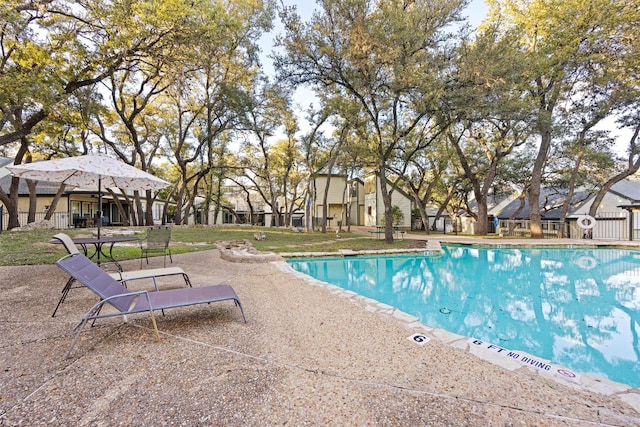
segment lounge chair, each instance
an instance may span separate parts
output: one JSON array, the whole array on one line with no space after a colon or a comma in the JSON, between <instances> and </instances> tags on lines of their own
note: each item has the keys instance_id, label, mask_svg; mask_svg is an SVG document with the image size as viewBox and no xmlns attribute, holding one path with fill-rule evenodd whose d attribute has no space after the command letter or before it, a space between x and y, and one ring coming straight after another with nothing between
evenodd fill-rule
<instances>
[{"instance_id":1,"label":"lounge chair","mask_svg":"<svg viewBox=\"0 0 640 427\"><path fill-rule=\"evenodd\" d=\"M180 267L168 267L164 268L141 270L136 270L124 272L120 271L108 274L126 286L126 282L135 280L148 279L152 280L156 291L159 290L157 282L157 277L175 276L182 276L187 286L192 287L189 277ZM58 233L52 237L62 243L69 254L75 254L80 253L70 236L64 233ZM63 288L61 297L51 316L54 318L60 306L65 300L75 281L71 276Z\"/></svg>"},{"instance_id":2,"label":"lounge chair","mask_svg":"<svg viewBox=\"0 0 640 427\"><path fill-rule=\"evenodd\" d=\"M62 233L58 233L52 237L60 242L61 242L69 254L80 253L70 237L66 234ZM69 291L73 288L73 284L76 280L72 277L70 277L63 288L61 297L52 314L52 317L54 317L59 307L63 303L67 296Z\"/></svg>"},{"instance_id":3,"label":"lounge chair","mask_svg":"<svg viewBox=\"0 0 640 427\"><path fill-rule=\"evenodd\" d=\"M101 318L111 317L146 312L150 313L157 341L160 341L154 311L199 304L233 300L235 305L239 307L245 324L246 318L240 300L232 287L227 284L220 284L201 287L182 288L148 292L150 291L131 292L81 253L66 256L55 262L59 267L83 285L90 289L102 299L89 309L75 329L77 332L65 357L69 357L80 334L87 322ZM107 303L114 307L119 312L115 313L100 314L101 309Z\"/></svg>"}]
</instances>

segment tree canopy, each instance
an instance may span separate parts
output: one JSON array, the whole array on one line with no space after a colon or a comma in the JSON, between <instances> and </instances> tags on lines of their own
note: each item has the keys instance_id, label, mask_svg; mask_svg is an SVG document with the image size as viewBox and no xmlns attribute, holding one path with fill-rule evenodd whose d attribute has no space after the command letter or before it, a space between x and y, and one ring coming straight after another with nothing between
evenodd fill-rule
<instances>
[{"instance_id":1,"label":"tree canopy","mask_svg":"<svg viewBox=\"0 0 640 427\"><path fill-rule=\"evenodd\" d=\"M289 225L294 210L310 199L308 182L321 171L339 170L350 178L376 174L385 208L386 240L393 241L393 192L402 189L411 195L428 232L427 206L434 206L458 215L463 209L477 220L476 234L487 234L487 199L500 188L528 198L534 237L541 237L539 200L542 186L561 182L568 196L580 185L597 195L592 211L614 183L634 174L640 167L638 95L638 28L640 13L637 0L486 0L490 12L478 30L464 26L465 0L320 0L311 18L304 22L294 7L285 7L271 0L50 1L0 0L2 23L0 33L0 154L11 155L17 163L102 150L176 184L161 196L175 204L174 220L185 223L201 199L217 212L231 209L223 194L228 185L240 186L250 204L260 203L277 213L274 225ZM265 75L260 49L261 37L272 28L277 16L283 26L271 54L276 75ZM144 224L154 220L141 203L151 204L158 194L135 194L131 223ZM17 179L7 193L0 190L0 200L9 210L11 227L17 226ZM302 86L316 93L315 105L304 111L292 103L291 93ZM627 153L613 153L614 138L602 125L613 123L628 134Z\"/></svg>"}]
</instances>

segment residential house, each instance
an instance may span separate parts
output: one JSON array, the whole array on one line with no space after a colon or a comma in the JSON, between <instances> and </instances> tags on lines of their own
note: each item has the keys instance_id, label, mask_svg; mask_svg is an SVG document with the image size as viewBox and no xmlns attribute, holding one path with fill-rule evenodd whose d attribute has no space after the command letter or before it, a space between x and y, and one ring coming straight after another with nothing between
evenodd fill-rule
<instances>
[{"instance_id":1,"label":"residential house","mask_svg":"<svg viewBox=\"0 0 640 427\"><path fill-rule=\"evenodd\" d=\"M559 228L564 227L566 237L621 240L626 240L640 236L640 228L639 213L625 207L640 203L640 182L636 179L626 179L614 185L611 190L607 193L597 209L594 226L590 229L581 228L577 222L584 216L588 214L595 195L582 189L574 193L564 223L560 222L561 209L565 199L565 195L545 188L541 191L540 204L543 234L547 237L557 237ZM528 199L514 199L505 205L500 205L490 211L490 216L497 218L499 223L496 232L505 235L528 235L530 213ZM629 229L630 223L636 224L630 236Z\"/></svg>"},{"instance_id":2,"label":"residential house","mask_svg":"<svg viewBox=\"0 0 640 427\"><path fill-rule=\"evenodd\" d=\"M363 181L357 178L347 181L347 176L339 174L331 175L330 180L328 174L320 174L313 179L311 187L311 196L308 202L311 204L312 218L316 227L320 225L323 214L323 208L325 191L328 182L327 205L327 225L332 226L337 226L340 220L342 225L347 225L347 217L350 225L364 225L364 186Z\"/></svg>"},{"instance_id":3,"label":"residential house","mask_svg":"<svg viewBox=\"0 0 640 427\"><path fill-rule=\"evenodd\" d=\"M209 207L208 218L208 224L248 224L262 226L266 225L269 226L275 224L275 220L274 215L270 206L266 204L262 196L256 190L249 190L249 194L240 185L225 185L222 189L222 196L220 202L221 206L216 215L216 207L212 205ZM200 224L204 223L204 212L206 208L204 204L205 199L202 197L196 197L194 204L196 215L189 214L188 224ZM298 207L294 207L291 217L291 225L295 227L303 227L304 211ZM283 225L285 220L284 205L284 201L279 205L280 209L280 219L279 224Z\"/></svg>"},{"instance_id":4,"label":"residential house","mask_svg":"<svg viewBox=\"0 0 640 427\"><path fill-rule=\"evenodd\" d=\"M495 212L499 212L513 201L513 197L495 194L491 192L487 195L487 210L489 222L488 227L488 232L491 233L497 231L493 221ZM465 234L475 234L476 219L466 211L460 213L457 221L450 221L450 223L457 223L457 230ZM469 209L477 213L477 202L473 194L467 204ZM445 229L446 233L451 230ZM452 224L450 228L454 228Z\"/></svg>"},{"instance_id":5,"label":"residential house","mask_svg":"<svg viewBox=\"0 0 640 427\"><path fill-rule=\"evenodd\" d=\"M640 205L640 181L637 177L623 180L615 184L605 196L599 206L595 216L595 224L590 233L594 239L636 240L640 239L640 213L636 207ZM573 211L570 220L572 237L578 237L585 231L578 227L577 222L580 216L588 214L595 195L590 195L582 204Z\"/></svg>"},{"instance_id":6,"label":"residential house","mask_svg":"<svg viewBox=\"0 0 640 427\"><path fill-rule=\"evenodd\" d=\"M265 225L266 221L271 219L269 211L268 219L265 210L265 202L257 192L253 192L247 196L247 193L239 185L225 185L222 189L222 197L220 203L223 206L218 210L216 218L216 208L212 204L209 208L208 217L208 224L240 224ZM204 210L204 198L197 196L195 204L200 216ZM203 223L202 217L193 218L190 215L189 223Z\"/></svg>"}]
</instances>

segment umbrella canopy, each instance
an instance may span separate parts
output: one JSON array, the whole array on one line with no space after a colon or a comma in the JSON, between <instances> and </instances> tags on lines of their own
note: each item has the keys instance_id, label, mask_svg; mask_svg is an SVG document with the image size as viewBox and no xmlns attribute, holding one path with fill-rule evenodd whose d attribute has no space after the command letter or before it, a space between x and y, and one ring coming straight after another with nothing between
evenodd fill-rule
<instances>
[{"instance_id":1,"label":"umbrella canopy","mask_svg":"<svg viewBox=\"0 0 640 427\"><path fill-rule=\"evenodd\" d=\"M170 183L120 161L101 155L85 155L11 166L6 166L13 176L32 180L64 183L70 186L88 188L93 187L98 189L99 199L98 226L98 238L100 238L100 231L102 220L102 188L118 188L126 190L157 190L169 186Z\"/></svg>"},{"instance_id":2,"label":"umbrella canopy","mask_svg":"<svg viewBox=\"0 0 640 427\"><path fill-rule=\"evenodd\" d=\"M43 161L5 167L15 176L32 180L64 183L73 187L92 187L97 188L99 184L106 188L119 188L127 190L157 190L169 186L168 182L122 162L106 156L96 155L84 155L80 156Z\"/></svg>"}]
</instances>

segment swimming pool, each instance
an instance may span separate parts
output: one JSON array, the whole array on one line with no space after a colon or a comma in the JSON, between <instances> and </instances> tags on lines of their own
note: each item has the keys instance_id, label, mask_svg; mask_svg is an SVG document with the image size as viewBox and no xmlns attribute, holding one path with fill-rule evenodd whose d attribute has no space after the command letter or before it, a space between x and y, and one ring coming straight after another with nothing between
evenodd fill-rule
<instances>
[{"instance_id":1,"label":"swimming pool","mask_svg":"<svg viewBox=\"0 0 640 427\"><path fill-rule=\"evenodd\" d=\"M574 249L529 247L505 248L458 246L443 246L444 254L435 256L415 255L291 259L286 262L295 270L389 305L417 317L424 324L495 344L508 349L524 351L575 371L596 374L624 384L640 388L640 252L635 250L604 248L578 248Z\"/></svg>"}]
</instances>

